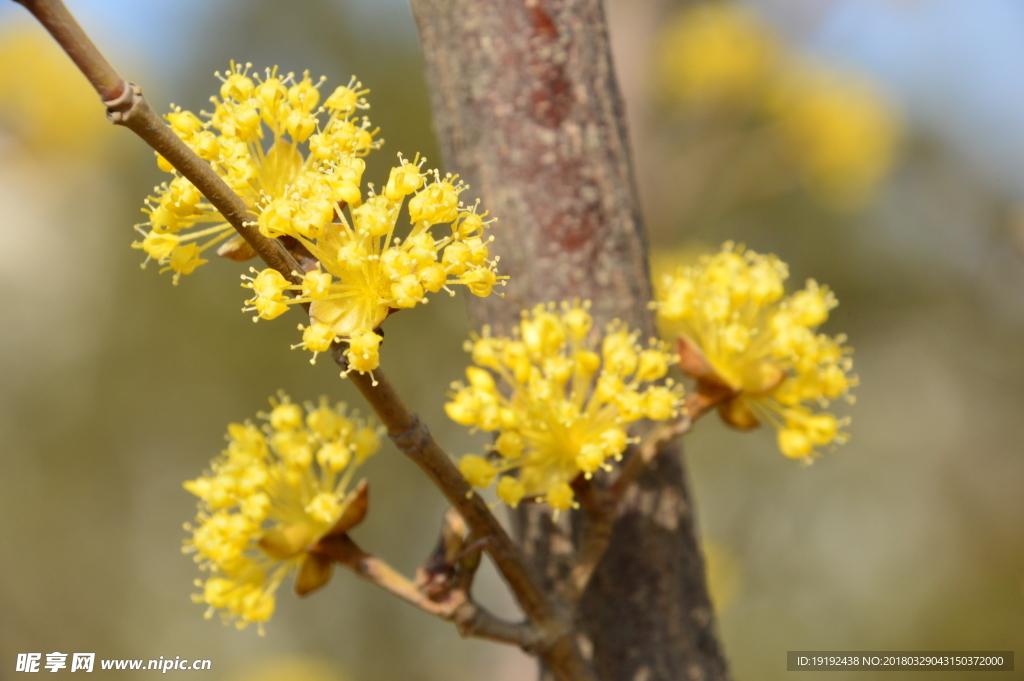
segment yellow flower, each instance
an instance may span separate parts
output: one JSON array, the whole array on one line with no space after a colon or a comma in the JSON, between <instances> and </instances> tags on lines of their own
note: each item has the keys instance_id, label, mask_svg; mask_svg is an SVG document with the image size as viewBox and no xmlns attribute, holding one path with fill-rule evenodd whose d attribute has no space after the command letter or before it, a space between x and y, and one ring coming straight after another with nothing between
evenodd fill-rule
<instances>
[{"instance_id":1,"label":"yellow flower","mask_svg":"<svg viewBox=\"0 0 1024 681\"><path fill-rule=\"evenodd\" d=\"M489 224L477 211L477 204L467 208L457 198L465 186L453 176L442 177L435 170L430 181L420 169L421 161L409 162L399 156L400 165L394 168L382 195L371 195L347 216L339 212L336 221L326 225L315 239L296 233L291 233L319 262L320 269L306 273L303 283L292 285L272 270L265 270L242 285L255 291L245 310L257 311L257 318L271 319L282 313L287 305L310 303L310 315L320 339L347 340L348 369L368 373L379 366L378 347L382 337L375 331L390 313L426 302L428 293L435 293L456 284L464 284L474 295L485 297L506 278L496 275L497 258L489 259L489 240L484 233ZM395 236L395 228L406 196L410 195L409 212L412 228L404 239ZM449 222L448 234L436 236L431 232L432 225ZM296 346L322 351L304 335L304 342ZM275 282L273 286L266 286L264 280Z\"/></svg>"},{"instance_id":2,"label":"yellow flower","mask_svg":"<svg viewBox=\"0 0 1024 681\"><path fill-rule=\"evenodd\" d=\"M797 64L780 79L774 95L774 115L792 156L810 187L822 199L839 207L852 207L864 202L892 167L901 126L898 114L869 81L804 64Z\"/></svg>"},{"instance_id":3,"label":"yellow flower","mask_svg":"<svg viewBox=\"0 0 1024 681\"><path fill-rule=\"evenodd\" d=\"M360 186L364 163L360 157L381 144L366 117L357 118L358 111L369 107L363 96L368 92L353 78L348 85L337 88L319 108L321 79L314 84L306 71L300 79L293 74L279 76L276 68L267 70L262 78L248 75L249 65L242 67L232 62L229 73L216 75L222 80L219 98L213 97L214 112L198 115L176 107L165 117L173 131L220 175L257 216L259 229L266 237L299 234L316 239L325 225L333 221L338 202L360 205ZM145 238L133 244L167 270L175 271L174 282L203 262L198 255L235 234L224 218L190 183L158 155L158 165L174 178L156 188L145 204L149 220L135 227ZM182 249L192 249L195 255L174 257Z\"/></svg>"},{"instance_id":4,"label":"yellow flower","mask_svg":"<svg viewBox=\"0 0 1024 681\"><path fill-rule=\"evenodd\" d=\"M200 568L211 575L195 584L203 589L192 600L208 604L207 618L219 609L225 622L235 621L239 629L253 622L261 626L274 612L276 590L287 575L297 570L296 590L301 596L324 585L330 576L330 561L308 551L323 537L345 532L359 522L365 513L366 485L347 493L357 467L378 450L381 431L354 415L347 415L344 403L331 407L325 397L316 405L297 406L281 392L278 399L271 399L272 412L260 415L266 422L261 428L248 422L228 426L228 447L211 462L211 470L202 476L183 485L200 499L196 525L185 524L192 536L184 541L184 552L193 553Z\"/></svg>"},{"instance_id":5,"label":"yellow flower","mask_svg":"<svg viewBox=\"0 0 1024 681\"><path fill-rule=\"evenodd\" d=\"M831 401L843 397L852 402L849 390L858 384L844 334L833 337L815 332L838 302L830 290L810 279L802 290L785 297L784 285L789 269L773 255L761 255L727 242L718 254L702 256L698 264L664 276L655 306L661 320L678 325L681 369L697 379L697 407L702 409L716 404L724 421L738 428L753 428L766 420L778 429L778 444L785 456L810 461L819 447L845 442L849 436L841 430L850 421L823 410Z\"/></svg>"},{"instance_id":6,"label":"yellow flower","mask_svg":"<svg viewBox=\"0 0 1024 681\"><path fill-rule=\"evenodd\" d=\"M658 61L662 84L671 95L689 103L736 103L752 101L763 90L775 66L779 47L773 34L748 11L730 3L721 2L694 6L680 13L662 33L659 40Z\"/></svg>"},{"instance_id":7,"label":"yellow flower","mask_svg":"<svg viewBox=\"0 0 1024 681\"><path fill-rule=\"evenodd\" d=\"M608 458L619 459L630 441L626 431L631 423L644 418L667 419L680 413L682 388L667 380L664 385L655 385L678 358L669 354L662 343L652 340L646 349L637 343L637 334L618 321L609 325L599 348L590 333L593 322L586 303L539 305L526 313L511 337L491 337L489 327L466 344L476 365L466 368L467 383L454 383L445 411L456 423L497 433L493 452L487 458L469 454L460 461L460 470L472 487L487 488L498 479L497 495L513 508L525 497L541 498L557 511L573 507L573 492L569 484L581 474L589 478L596 470L609 468ZM495 376L508 385L508 392L500 390ZM519 476L497 476L516 469Z\"/></svg>"}]
</instances>

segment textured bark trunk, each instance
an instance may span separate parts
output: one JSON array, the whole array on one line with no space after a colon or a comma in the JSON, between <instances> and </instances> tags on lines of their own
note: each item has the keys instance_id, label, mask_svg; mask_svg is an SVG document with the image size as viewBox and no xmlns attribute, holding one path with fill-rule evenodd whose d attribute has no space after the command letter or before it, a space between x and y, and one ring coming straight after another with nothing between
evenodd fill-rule
<instances>
[{"instance_id":1,"label":"textured bark trunk","mask_svg":"<svg viewBox=\"0 0 1024 681\"><path fill-rule=\"evenodd\" d=\"M460 174L496 217L494 253L501 256L500 272L511 276L503 298L473 299L471 309L477 325L489 324L503 334L518 322L520 311L538 303L576 298L591 299L597 325L618 317L647 336L654 335L645 244L631 164L623 107L614 76L603 9L600 0L413 0L433 96L435 123L447 169ZM581 646L602 681L657 681L728 678L716 638L692 507L678 449L664 450L628 492L614 526L612 542L581 602L578 619ZM573 531L553 522L539 506L526 505L518 517L518 536L550 588L567 575L574 557L572 540L585 523L573 513Z\"/></svg>"}]
</instances>

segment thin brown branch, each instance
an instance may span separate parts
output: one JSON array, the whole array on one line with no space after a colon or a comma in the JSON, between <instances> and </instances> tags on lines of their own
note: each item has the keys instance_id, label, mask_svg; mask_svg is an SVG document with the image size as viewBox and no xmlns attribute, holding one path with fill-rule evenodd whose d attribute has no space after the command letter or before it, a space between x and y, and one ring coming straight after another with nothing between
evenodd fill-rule
<instances>
[{"instance_id":1,"label":"thin brown branch","mask_svg":"<svg viewBox=\"0 0 1024 681\"><path fill-rule=\"evenodd\" d=\"M198 189L268 265L296 284L300 279L293 273L301 271L298 262L278 241L264 237L256 228L256 220L240 197L232 191L207 163L197 156L166 124L153 110L143 97L141 88L124 80L110 64L60 0L15 0L26 7L40 22L68 54L96 90L107 109L108 120L131 130L163 157Z\"/></svg>"},{"instance_id":2,"label":"thin brown branch","mask_svg":"<svg viewBox=\"0 0 1024 681\"><path fill-rule=\"evenodd\" d=\"M472 593L474 579L482 557L483 549L490 541L489 536L479 540L469 532L469 527L458 511L450 506L444 513L439 537L433 551L416 571L416 585L433 599L450 592L454 589L463 589L468 593Z\"/></svg>"},{"instance_id":3,"label":"thin brown branch","mask_svg":"<svg viewBox=\"0 0 1024 681\"><path fill-rule=\"evenodd\" d=\"M449 507L444 514L441 531L434 549L421 566L417 569L415 582L418 588L434 600L439 600L455 589L462 589L470 594L475 576L480 564L483 550L490 538L476 539L472 536L464 520L453 507Z\"/></svg>"},{"instance_id":4,"label":"thin brown branch","mask_svg":"<svg viewBox=\"0 0 1024 681\"><path fill-rule=\"evenodd\" d=\"M456 588L464 589L468 591L472 589L476 574L482 559L482 553L486 546L492 539L488 537L470 542L459 556L459 570L456 583Z\"/></svg>"},{"instance_id":5,"label":"thin brown branch","mask_svg":"<svg viewBox=\"0 0 1024 681\"><path fill-rule=\"evenodd\" d=\"M349 377L385 426L392 441L428 475L466 522L473 534L478 537L491 539L486 548L499 570L511 587L530 620L541 625L551 622L555 617L554 608L525 561L518 546L513 542L480 496L473 492L448 455L435 441L427 428L408 407L381 370L377 368L372 375L352 372ZM338 347L333 354L342 365L345 360Z\"/></svg>"},{"instance_id":6,"label":"thin brown branch","mask_svg":"<svg viewBox=\"0 0 1024 681\"><path fill-rule=\"evenodd\" d=\"M578 499L587 519L583 537L577 554L577 558L566 587L566 597L569 602L575 604L579 602L598 564L608 548L617 511L618 501L607 489L600 487L591 480L580 479L574 487Z\"/></svg>"},{"instance_id":7,"label":"thin brown branch","mask_svg":"<svg viewBox=\"0 0 1024 681\"><path fill-rule=\"evenodd\" d=\"M468 591L461 589L453 590L444 600L434 601L418 589L414 583L382 560L364 551L347 535L335 535L322 540L310 551L322 555L351 570L357 575L429 614L454 623L462 636L480 638L502 643L516 645L528 651L536 651L542 642L541 632L528 623L514 623L498 618L470 598Z\"/></svg>"},{"instance_id":8,"label":"thin brown branch","mask_svg":"<svg viewBox=\"0 0 1024 681\"><path fill-rule=\"evenodd\" d=\"M565 604L556 602L541 589L539 582L518 546L514 543L480 496L473 492L448 455L435 441L427 428L402 400L381 370L377 368L372 375L352 372L349 377L384 425L392 441L426 473L466 522L473 536L489 540L486 549L540 637L535 652L561 681L596 681L593 672L583 659L573 637ZM347 368L342 345L337 345L333 352L334 358L343 368Z\"/></svg>"}]
</instances>

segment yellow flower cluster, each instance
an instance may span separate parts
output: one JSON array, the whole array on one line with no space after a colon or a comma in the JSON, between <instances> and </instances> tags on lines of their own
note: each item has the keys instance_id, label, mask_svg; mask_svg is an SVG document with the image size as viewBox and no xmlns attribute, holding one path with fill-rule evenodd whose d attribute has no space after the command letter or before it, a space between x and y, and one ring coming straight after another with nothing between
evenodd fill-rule
<instances>
[{"instance_id":1,"label":"yellow flower cluster","mask_svg":"<svg viewBox=\"0 0 1024 681\"><path fill-rule=\"evenodd\" d=\"M719 413L728 424L747 429L767 421L778 429L777 440L782 453L789 457L808 460L817 454L816 448L846 441L849 436L840 429L849 422L824 410L833 399L849 397L849 390L857 384L844 334L833 337L815 332L838 302L829 289L811 280L798 292L785 297L784 285L789 269L773 255L760 255L727 241L718 254L702 256L697 266L681 267L673 274L665 275L655 307L661 320L676 324L680 332L681 367L698 380L698 389L719 395Z\"/></svg>"},{"instance_id":2,"label":"yellow flower cluster","mask_svg":"<svg viewBox=\"0 0 1024 681\"><path fill-rule=\"evenodd\" d=\"M391 312L426 302L426 294L461 283L477 296L488 296L500 280L488 246L486 213L478 214L477 205L464 206L458 196L467 187L456 177L422 169L425 159L399 160L381 194L362 191L363 156L381 144L366 117L357 118L358 111L369 108L359 81L337 88L321 103L320 82L268 70L262 78L248 76L248 68L233 64L223 81L213 112L200 117L178 108L166 117L172 129L237 192L256 215L258 230L268 238L290 237L320 263L313 271L306 272L302 285L291 285L280 273L267 269L242 284L255 292L248 309L269 320L283 313L289 304L311 303L311 322L298 345L320 353L338 339L348 340L349 368L365 373L378 366L376 329ZM158 158L160 166L175 176L146 201L149 221L137 227L145 239L132 244L179 277L205 262L203 252L232 235L234 231L188 180ZM403 238L396 237L396 225L407 196L411 231ZM442 224L450 225L446 233L435 237L430 228ZM224 248L244 248L237 235Z\"/></svg>"},{"instance_id":3,"label":"yellow flower cluster","mask_svg":"<svg viewBox=\"0 0 1024 681\"><path fill-rule=\"evenodd\" d=\"M666 94L689 106L725 106L764 118L771 133L779 135L779 147L788 153L788 160L818 198L840 209L863 202L892 167L900 129L899 115L872 83L860 77L811 63L787 50L772 30L750 11L730 1L697 5L684 10L662 32L659 49L659 76Z\"/></svg>"},{"instance_id":4,"label":"yellow flower cluster","mask_svg":"<svg viewBox=\"0 0 1024 681\"><path fill-rule=\"evenodd\" d=\"M194 554L199 567L212 575L196 582L203 592L192 597L195 602L208 604L207 618L219 609L225 622L234 620L239 629L256 622L261 627L275 611L275 591L289 573L299 571L295 589L303 594L325 584L330 575L330 565L306 550L326 535L347 531L362 518L350 512L357 495L347 491L357 467L380 448L380 431L357 417L347 415L344 403L332 407L324 397L318 405L305 404L305 410L283 394L271 401L272 411L259 415L267 421L261 429L252 423L229 425L227 448L211 462L211 471L183 486L200 499L196 524L184 525L191 533L182 550Z\"/></svg>"},{"instance_id":5,"label":"yellow flower cluster","mask_svg":"<svg viewBox=\"0 0 1024 681\"><path fill-rule=\"evenodd\" d=\"M681 387L668 380L662 385L650 385L663 378L676 358L660 343L652 340L646 349L637 343L638 334L617 321L608 326L598 352L590 334L593 324L588 304L539 305L524 315L512 337L492 337L488 328L465 345L476 365L466 368L467 384L453 383L450 403L445 404L447 415L459 424L498 433L491 456L465 455L459 468L472 487L487 488L497 479L497 496L513 508L524 498L542 497L555 510L566 510L575 504L570 483L582 473L587 477L607 466L608 458L620 459L629 441L628 425L643 418L661 420L675 417L681 409ZM510 391L507 397L499 388L495 375L504 381ZM518 476L498 475L518 468Z\"/></svg>"}]
</instances>

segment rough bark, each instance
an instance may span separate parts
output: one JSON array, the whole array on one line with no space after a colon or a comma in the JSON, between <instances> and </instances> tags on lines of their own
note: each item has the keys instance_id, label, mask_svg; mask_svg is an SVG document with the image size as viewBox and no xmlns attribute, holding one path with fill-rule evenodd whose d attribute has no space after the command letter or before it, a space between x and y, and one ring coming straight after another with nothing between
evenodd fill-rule
<instances>
[{"instance_id":1,"label":"rough bark","mask_svg":"<svg viewBox=\"0 0 1024 681\"><path fill-rule=\"evenodd\" d=\"M623 108L614 75L601 0L412 0L432 88L435 122L447 170L459 173L499 220L493 231L501 272L511 277L503 298L473 299L470 309L478 326L488 324L504 334L518 321L520 311L543 301L590 298L598 325L619 317L648 336L654 334L644 237L634 183ZM725 664L716 639L690 497L678 449L665 450L629 490L614 526L612 544L584 595L579 612L580 647L591 656L598 677L605 681L641 681L726 678ZM573 517L574 532L565 531L537 506L527 507L518 517L519 538L551 588L567 575L573 556L572 540L584 523Z\"/></svg>"}]
</instances>

